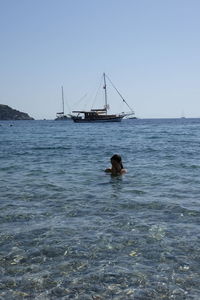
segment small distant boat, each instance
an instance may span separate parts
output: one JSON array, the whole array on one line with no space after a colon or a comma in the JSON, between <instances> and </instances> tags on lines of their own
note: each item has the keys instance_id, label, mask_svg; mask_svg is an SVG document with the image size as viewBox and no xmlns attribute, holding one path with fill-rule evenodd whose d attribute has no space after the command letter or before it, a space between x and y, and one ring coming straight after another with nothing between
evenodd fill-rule
<instances>
[{"instance_id":1,"label":"small distant boat","mask_svg":"<svg viewBox=\"0 0 200 300\"><path fill-rule=\"evenodd\" d=\"M64 95L63 86L61 87L62 93L62 104L63 108L62 112L58 112L56 115L56 119L55 119L56 121L71 120L71 116L69 115L65 115L64 110Z\"/></svg>"},{"instance_id":2,"label":"small distant boat","mask_svg":"<svg viewBox=\"0 0 200 300\"><path fill-rule=\"evenodd\" d=\"M185 115L184 110L182 110L181 119L186 119Z\"/></svg>"},{"instance_id":3,"label":"small distant boat","mask_svg":"<svg viewBox=\"0 0 200 300\"><path fill-rule=\"evenodd\" d=\"M137 117L135 116L131 117L127 117L128 120L133 119L137 119Z\"/></svg>"},{"instance_id":4,"label":"small distant boat","mask_svg":"<svg viewBox=\"0 0 200 300\"><path fill-rule=\"evenodd\" d=\"M125 116L130 115L134 115L133 111L119 92L108 77L103 72L103 82L104 82L103 86L104 92L105 104L103 108L92 109L88 111L83 110L77 111L75 111L71 112L77 115L71 115L72 120L77 123L83 123L87 122L91 123L112 122L121 122L121 121ZM106 78L108 78L114 88L122 99L124 103L128 106L131 112L128 114L124 113L116 114L108 114L109 107L107 99L107 87Z\"/></svg>"}]
</instances>

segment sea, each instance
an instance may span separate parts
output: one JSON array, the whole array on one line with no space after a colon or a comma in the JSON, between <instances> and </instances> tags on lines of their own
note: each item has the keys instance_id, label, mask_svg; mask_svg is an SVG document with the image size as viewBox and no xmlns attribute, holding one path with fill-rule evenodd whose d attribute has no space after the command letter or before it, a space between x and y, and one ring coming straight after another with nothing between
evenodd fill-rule
<instances>
[{"instance_id":1,"label":"sea","mask_svg":"<svg viewBox=\"0 0 200 300\"><path fill-rule=\"evenodd\" d=\"M124 300L128 299L141 300L200 300L200 119L136 119L124 120L120 123L82 124L69 121L0 121L0 300L36 299L40 300L69 299L92 300ZM109 160L113 154L120 154L127 172L122 176L113 176L103 171L111 165Z\"/></svg>"}]
</instances>

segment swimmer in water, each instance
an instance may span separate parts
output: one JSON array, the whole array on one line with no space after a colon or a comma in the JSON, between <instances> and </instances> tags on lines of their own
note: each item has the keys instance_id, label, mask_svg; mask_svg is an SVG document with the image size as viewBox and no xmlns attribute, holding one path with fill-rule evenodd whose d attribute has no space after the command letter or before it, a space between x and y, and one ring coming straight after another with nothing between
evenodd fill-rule
<instances>
[{"instance_id":1,"label":"swimmer in water","mask_svg":"<svg viewBox=\"0 0 200 300\"><path fill-rule=\"evenodd\" d=\"M125 173L127 173L126 169L123 168L122 160L120 155L116 154L111 157L111 161L112 167L105 170L106 173L111 173L111 175L121 175Z\"/></svg>"}]
</instances>

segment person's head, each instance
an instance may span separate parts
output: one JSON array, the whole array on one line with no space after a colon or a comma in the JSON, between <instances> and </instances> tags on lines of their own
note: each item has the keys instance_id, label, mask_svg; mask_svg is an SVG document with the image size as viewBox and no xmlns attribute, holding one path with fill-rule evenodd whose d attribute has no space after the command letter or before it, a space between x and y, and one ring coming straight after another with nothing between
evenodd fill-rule
<instances>
[{"instance_id":1,"label":"person's head","mask_svg":"<svg viewBox=\"0 0 200 300\"><path fill-rule=\"evenodd\" d=\"M113 155L111 158L111 162L112 166L113 166L117 168L121 167L119 168L123 169L123 166L121 156L117 154Z\"/></svg>"}]
</instances>

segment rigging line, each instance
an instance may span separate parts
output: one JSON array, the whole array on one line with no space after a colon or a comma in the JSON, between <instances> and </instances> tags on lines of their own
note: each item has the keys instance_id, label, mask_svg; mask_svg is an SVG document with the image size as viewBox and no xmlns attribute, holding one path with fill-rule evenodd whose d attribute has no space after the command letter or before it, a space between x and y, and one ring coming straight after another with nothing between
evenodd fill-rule
<instances>
[{"instance_id":1,"label":"rigging line","mask_svg":"<svg viewBox=\"0 0 200 300\"><path fill-rule=\"evenodd\" d=\"M71 111L72 111L70 106L68 102L69 101L65 101L64 92L63 86L61 87L62 89L62 94L63 108L63 114L64 112L64 106L66 103L68 110L68 112L71 113Z\"/></svg>"},{"instance_id":2,"label":"rigging line","mask_svg":"<svg viewBox=\"0 0 200 300\"><path fill-rule=\"evenodd\" d=\"M70 104L69 106L68 101L66 104L69 112L71 113L72 110L71 109Z\"/></svg>"},{"instance_id":3,"label":"rigging line","mask_svg":"<svg viewBox=\"0 0 200 300\"><path fill-rule=\"evenodd\" d=\"M92 104L92 109L94 104L95 104L97 97L98 94L102 84L103 76L103 74L101 77L99 86L96 92L96 94L94 98L94 100Z\"/></svg>"},{"instance_id":4,"label":"rigging line","mask_svg":"<svg viewBox=\"0 0 200 300\"><path fill-rule=\"evenodd\" d=\"M126 101L118 90L112 82L110 78L106 75L107 78L113 87L119 95L123 101L124 103L125 101L125 105L126 104L133 114L134 114L134 111L133 110Z\"/></svg>"},{"instance_id":5,"label":"rigging line","mask_svg":"<svg viewBox=\"0 0 200 300\"><path fill-rule=\"evenodd\" d=\"M74 106L78 104L82 101L83 101L83 99L87 96L87 92L86 94L82 96L79 100L75 102L73 106Z\"/></svg>"}]
</instances>

